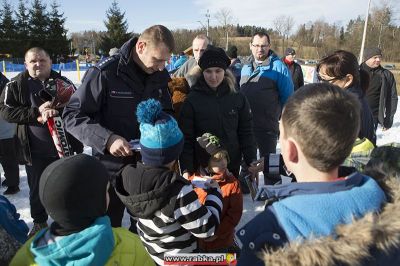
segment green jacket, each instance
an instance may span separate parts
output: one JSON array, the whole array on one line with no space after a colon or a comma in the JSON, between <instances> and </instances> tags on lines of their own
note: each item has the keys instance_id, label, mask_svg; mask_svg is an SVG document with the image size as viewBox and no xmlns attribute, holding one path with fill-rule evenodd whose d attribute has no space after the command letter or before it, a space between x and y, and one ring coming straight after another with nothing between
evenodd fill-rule
<instances>
[{"instance_id":1,"label":"green jacket","mask_svg":"<svg viewBox=\"0 0 400 266\"><path fill-rule=\"evenodd\" d=\"M113 232L115 244L114 249L110 257L105 265L115 266L122 265L131 265L146 266L155 265L153 261L145 249L140 240L138 236L133 234L124 228L112 228ZM14 257L9 266L31 266L38 265L35 261L33 255L30 250L30 247L34 237L32 237L22 246Z\"/></svg>"}]
</instances>

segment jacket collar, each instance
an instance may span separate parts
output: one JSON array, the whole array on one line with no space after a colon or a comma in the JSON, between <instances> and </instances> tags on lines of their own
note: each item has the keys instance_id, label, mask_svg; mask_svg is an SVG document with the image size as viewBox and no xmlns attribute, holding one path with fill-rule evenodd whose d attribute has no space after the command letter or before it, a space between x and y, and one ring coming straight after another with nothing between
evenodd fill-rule
<instances>
[{"instance_id":1,"label":"jacket collar","mask_svg":"<svg viewBox=\"0 0 400 266\"><path fill-rule=\"evenodd\" d=\"M363 181L363 175L357 172L355 172L349 176L345 179L331 182L312 182L292 183L279 185L269 186L265 186L265 192L268 199L282 199L290 196L310 194L329 193L333 193L335 192L349 190L360 185Z\"/></svg>"}]
</instances>

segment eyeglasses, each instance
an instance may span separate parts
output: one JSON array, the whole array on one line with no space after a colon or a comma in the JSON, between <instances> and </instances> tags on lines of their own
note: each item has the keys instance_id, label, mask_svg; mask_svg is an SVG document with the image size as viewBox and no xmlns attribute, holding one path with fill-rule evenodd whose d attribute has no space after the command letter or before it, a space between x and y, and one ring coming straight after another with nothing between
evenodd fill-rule
<instances>
[{"instance_id":1,"label":"eyeglasses","mask_svg":"<svg viewBox=\"0 0 400 266\"><path fill-rule=\"evenodd\" d=\"M251 46L255 48L267 49L265 48L269 47L269 44L265 45L255 45L251 43Z\"/></svg>"},{"instance_id":2,"label":"eyeglasses","mask_svg":"<svg viewBox=\"0 0 400 266\"><path fill-rule=\"evenodd\" d=\"M326 83L330 83L336 80L340 80L344 78L345 77L338 77L330 79L326 79L322 78L322 77L318 72L317 75L317 80L320 82Z\"/></svg>"}]
</instances>

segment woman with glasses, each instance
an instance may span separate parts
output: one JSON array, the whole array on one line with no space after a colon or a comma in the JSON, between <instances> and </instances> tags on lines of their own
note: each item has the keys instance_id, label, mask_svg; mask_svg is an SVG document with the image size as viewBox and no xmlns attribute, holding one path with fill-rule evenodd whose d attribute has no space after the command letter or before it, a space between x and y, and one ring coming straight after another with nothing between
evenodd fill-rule
<instances>
[{"instance_id":1,"label":"woman with glasses","mask_svg":"<svg viewBox=\"0 0 400 266\"><path fill-rule=\"evenodd\" d=\"M338 86L343 89L356 95L360 102L361 106L361 123L360 127L359 138L368 138L372 143L376 144L376 137L372 114L365 97L365 93L369 84L369 78L368 73L361 69L359 67L356 56L350 52L342 50L338 50L321 59L317 66L317 77L320 82L328 82Z\"/></svg>"}]
</instances>

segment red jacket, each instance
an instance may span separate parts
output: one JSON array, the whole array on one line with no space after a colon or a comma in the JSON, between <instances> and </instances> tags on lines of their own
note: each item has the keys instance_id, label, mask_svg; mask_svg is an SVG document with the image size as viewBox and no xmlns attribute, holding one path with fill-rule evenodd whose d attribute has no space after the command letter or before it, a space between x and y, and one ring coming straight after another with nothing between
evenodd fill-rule
<instances>
[{"instance_id":1,"label":"red jacket","mask_svg":"<svg viewBox=\"0 0 400 266\"><path fill-rule=\"evenodd\" d=\"M239 180L232 175L226 173L223 175L214 175L212 178L217 181L222 191L223 203L223 211L222 209L220 224L215 234L218 238L213 241L207 242L202 239L198 240L200 248L204 250L209 251L222 248L226 248L232 246L234 242L235 227L239 223L243 209L243 197L240 188ZM194 189L198 196L200 202L204 204L207 194L202 188L196 188ZM193 175L190 179L194 177Z\"/></svg>"}]
</instances>

